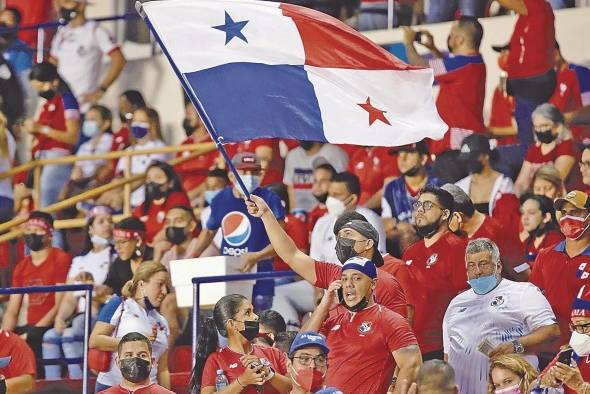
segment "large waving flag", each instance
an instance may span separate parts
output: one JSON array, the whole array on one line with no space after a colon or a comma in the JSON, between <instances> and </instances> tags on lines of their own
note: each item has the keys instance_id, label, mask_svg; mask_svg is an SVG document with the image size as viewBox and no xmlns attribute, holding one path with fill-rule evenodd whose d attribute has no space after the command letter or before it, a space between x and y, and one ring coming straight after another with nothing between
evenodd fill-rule
<instances>
[{"instance_id":1,"label":"large waving flag","mask_svg":"<svg viewBox=\"0 0 590 394\"><path fill-rule=\"evenodd\" d=\"M354 30L332 17L306 8L280 3L252 0L167 0L144 2L142 15L152 30L213 135L221 137L223 142L233 142L259 138L274 137L361 145L394 146L415 142L427 137L441 139L447 128L436 111L432 94L433 71L407 65Z\"/></svg>"}]
</instances>

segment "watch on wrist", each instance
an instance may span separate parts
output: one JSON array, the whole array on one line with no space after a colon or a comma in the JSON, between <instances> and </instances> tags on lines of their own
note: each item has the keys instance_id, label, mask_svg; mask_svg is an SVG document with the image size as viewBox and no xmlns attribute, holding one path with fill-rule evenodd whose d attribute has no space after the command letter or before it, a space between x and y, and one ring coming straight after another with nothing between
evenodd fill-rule
<instances>
[{"instance_id":1,"label":"watch on wrist","mask_svg":"<svg viewBox=\"0 0 590 394\"><path fill-rule=\"evenodd\" d=\"M521 342L517 340L513 340L512 342L514 350L515 353L520 354L524 353L525 350L524 347Z\"/></svg>"}]
</instances>

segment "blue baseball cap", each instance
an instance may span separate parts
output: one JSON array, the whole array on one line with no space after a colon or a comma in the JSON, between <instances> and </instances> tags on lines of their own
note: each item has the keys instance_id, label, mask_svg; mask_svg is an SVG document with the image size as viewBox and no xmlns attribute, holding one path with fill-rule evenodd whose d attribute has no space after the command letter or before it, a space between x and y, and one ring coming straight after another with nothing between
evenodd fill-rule
<instances>
[{"instance_id":1,"label":"blue baseball cap","mask_svg":"<svg viewBox=\"0 0 590 394\"><path fill-rule=\"evenodd\" d=\"M7 366L11 361L11 356L6 356L8 357L1 357L0 360L0 368L3 368Z\"/></svg>"},{"instance_id":2,"label":"blue baseball cap","mask_svg":"<svg viewBox=\"0 0 590 394\"><path fill-rule=\"evenodd\" d=\"M293 356L294 352L304 347L313 346L319 347L323 350L325 354L328 354L330 350L326 343L324 336L315 332L299 332L296 336L290 347L289 356Z\"/></svg>"},{"instance_id":3,"label":"blue baseball cap","mask_svg":"<svg viewBox=\"0 0 590 394\"><path fill-rule=\"evenodd\" d=\"M356 270L364 274L370 278L374 280L377 276L377 270L375 265L372 261L368 259L363 257L356 256L347 260L344 264L342 268L342 272L349 270Z\"/></svg>"},{"instance_id":4,"label":"blue baseball cap","mask_svg":"<svg viewBox=\"0 0 590 394\"><path fill-rule=\"evenodd\" d=\"M315 394L342 394L344 393L340 390L336 388L332 387L326 387L328 388L324 388L316 392Z\"/></svg>"}]
</instances>

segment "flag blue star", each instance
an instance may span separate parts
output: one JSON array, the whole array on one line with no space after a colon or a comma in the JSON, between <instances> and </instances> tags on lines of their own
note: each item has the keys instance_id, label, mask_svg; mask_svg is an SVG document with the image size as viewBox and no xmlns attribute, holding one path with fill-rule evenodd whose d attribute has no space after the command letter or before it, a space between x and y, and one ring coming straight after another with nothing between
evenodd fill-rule
<instances>
[{"instance_id":1,"label":"flag blue star","mask_svg":"<svg viewBox=\"0 0 590 394\"><path fill-rule=\"evenodd\" d=\"M226 33L225 44L226 45L235 37L240 39L247 43L248 42L246 38L241 31L249 21L247 20L243 21L235 22L234 21L227 11L225 11L225 24L223 25L213 26L213 28L217 29Z\"/></svg>"}]
</instances>

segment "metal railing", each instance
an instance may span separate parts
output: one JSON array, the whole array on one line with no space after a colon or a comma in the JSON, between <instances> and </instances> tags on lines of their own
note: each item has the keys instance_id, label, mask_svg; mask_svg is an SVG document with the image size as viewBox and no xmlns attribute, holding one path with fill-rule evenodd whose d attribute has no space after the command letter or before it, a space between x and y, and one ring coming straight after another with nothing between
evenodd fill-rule
<instances>
[{"instance_id":1,"label":"metal railing","mask_svg":"<svg viewBox=\"0 0 590 394\"><path fill-rule=\"evenodd\" d=\"M194 369L197 347L198 331L200 323L200 318L199 314L200 310L200 285L204 284L250 280L266 279L285 278L294 277L298 275L292 271L280 271L278 272L261 272L245 274L237 274L217 276L196 277L192 278L193 288L193 306L192 329L192 366Z\"/></svg>"},{"instance_id":2,"label":"metal railing","mask_svg":"<svg viewBox=\"0 0 590 394\"><path fill-rule=\"evenodd\" d=\"M93 285L89 284L82 284L78 285L67 285L45 286L20 287L8 288L0 288L0 295L22 294L39 293L50 293L76 291L85 291L85 305L84 320L85 324L84 337L83 362L83 375L82 380L83 394L88 394L89 379L88 356L88 351L91 320L91 310Z\"/></svg>"}]
</instances>

